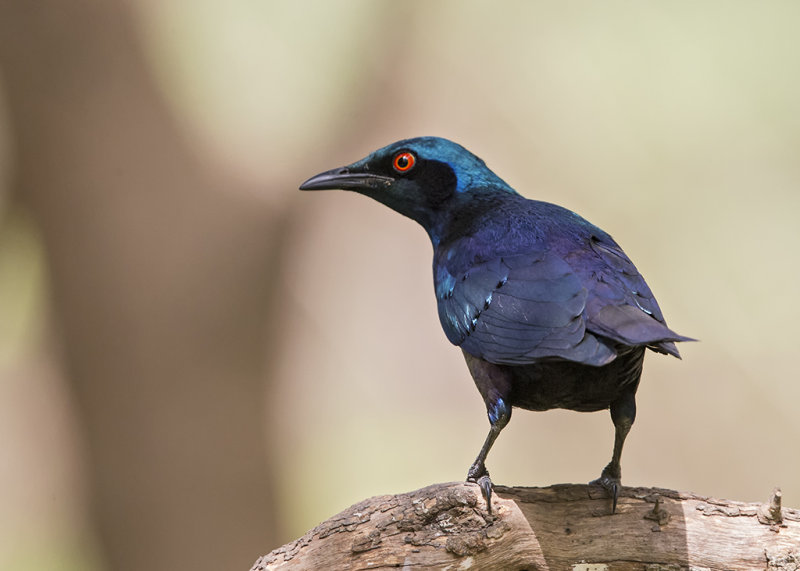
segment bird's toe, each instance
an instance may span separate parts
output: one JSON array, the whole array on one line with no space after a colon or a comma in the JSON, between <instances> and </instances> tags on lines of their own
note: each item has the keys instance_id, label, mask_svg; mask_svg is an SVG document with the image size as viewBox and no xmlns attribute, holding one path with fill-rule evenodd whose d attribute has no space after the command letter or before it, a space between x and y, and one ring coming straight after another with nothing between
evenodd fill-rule
<instances>
[{"instance_id":1,"label":"bird's toe","mask_svg":"<svg viewBox=\"0 0 800 571\"><path fill-rule=\"evenodd\" d=\"M490 516L492 512L491 501L493 486L488 473L478 479L477 483L481 489L482 494L486 502L487 511Z\"/></svg>"},{"instance_id":2,"label":"bird's toe","mask_svg":"<svg viewBox=\"0 0 800 571\"><path fill-rule=\"evenodd\" d=\"M621 487L621 482L619 477L615 477L608 474L604 471L600 478L591 481L588 485L598 485L603 487L610 494L612 501L612 514L616 512L617 503L619 491Z\"/></svg>"},{"instance_id":3,"label":"bird's toe","mask_svg":"<svg viewBox=\"0 0 800 571\"><path fill-rule=\"evenodd\" d=\"M491 499L493 487L488 471L483 464L474 464L470 469L468 473L467 482L476 483L480 487L483 498L486 502L488 515L492 513L491 504Z\"/></svg>"}]
</instances>

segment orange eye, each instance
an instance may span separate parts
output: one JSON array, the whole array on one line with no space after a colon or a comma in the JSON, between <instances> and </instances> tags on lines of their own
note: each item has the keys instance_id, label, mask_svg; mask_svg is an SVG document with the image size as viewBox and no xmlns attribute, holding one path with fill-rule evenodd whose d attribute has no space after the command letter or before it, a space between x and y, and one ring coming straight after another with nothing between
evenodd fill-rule
<instances>
[{"instance_id":1,"label":"orange eye","mask_svg":"<svg viewBox=\"0 0 800 571\"><path fill-rule=\"evenodd\" d=\"M394 157L393 164L394 169L400 173L405 173L411 170L415 164L416 160L415 156L410 152L401 152Z\"/></svg>"}]
</instances>

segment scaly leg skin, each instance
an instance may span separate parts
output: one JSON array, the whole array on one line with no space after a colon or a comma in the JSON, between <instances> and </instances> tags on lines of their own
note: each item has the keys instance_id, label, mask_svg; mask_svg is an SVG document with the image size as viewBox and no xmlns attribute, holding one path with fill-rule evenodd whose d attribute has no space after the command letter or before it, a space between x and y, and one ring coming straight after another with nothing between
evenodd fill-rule
<instances>
[{"instance_id":1,"label":"scaly leg skin","mask_svg":"<svg viewBox=\"0 0 800 571\"><path fill-rule=\"evenodd\" d=\"M625 394L612 404L610 408L612 420L615 427L615 436L614 447L611 461L603 470L599 478L590 482L590 485L599 485L603 487L612 495L612 515L616 512L617 503L619 490L621 486L621 454L625 439L635 419L636 410L635 399L635 393L631 392Z\"/></svg>"},{"instance_id":2,"label":"scaly leg skin","mask_svg":"<svg viewBox=\"0 0 800 571\"><path fill-rule=\"evenodd\" d=\"M501 431L507 424L510 419L511 413L511 408L506 405L505 401L501 398L497 398L488 409L488 414L491 426L485 441L476 459L468 471L467 482L477 483L481 489L482 494L487 504L487 511L490 516L492 512L491 505L491 498L493 486L488 471L485 466L485 460L494 442Z\"/></svg>"}]
</instances>

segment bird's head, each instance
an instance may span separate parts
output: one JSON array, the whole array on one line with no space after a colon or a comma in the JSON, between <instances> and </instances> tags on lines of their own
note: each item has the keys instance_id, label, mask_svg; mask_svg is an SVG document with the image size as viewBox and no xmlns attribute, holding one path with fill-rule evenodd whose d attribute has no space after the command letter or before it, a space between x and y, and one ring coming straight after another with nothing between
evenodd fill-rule
<instances>
[{"instance_id":1,"label":"bird's head","mask_svg":"<svg viewBox=\"0 0 800 571\"><path fill-rule=\"evenodd\" d=\"M463 147L451 141L435 137L422 137L395 142L352 164L321 173L307 180L300 186L300 190L344 189L364 194L417 221L433 236L433 230L450 204L460 196L482 192L515 192L512 188L490 170L483 161Z\"/></svg>"}]
</instances>

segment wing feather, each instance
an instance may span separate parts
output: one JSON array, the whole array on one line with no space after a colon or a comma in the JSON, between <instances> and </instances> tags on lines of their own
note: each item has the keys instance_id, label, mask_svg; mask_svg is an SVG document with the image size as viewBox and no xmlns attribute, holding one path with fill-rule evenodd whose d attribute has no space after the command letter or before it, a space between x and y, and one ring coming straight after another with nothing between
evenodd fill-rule
<instances>
[{"instance_id":1,"label":"wing feather","mask_svg":"<svg viewBox=\"0 0 800 571\"><path fill-rule=\"evenodd\" d=\"M471 354L493 363L519 365L546 359L558 358L599 366L614 360L621 346L647 346L654 350L680 356L673 342L689 340L668 329L655 298L641 275L619 246L607 235L599 231L565 249L528 245L525 252L466 259L458 243L437 252L434 262L437 299L440 320L449 340Z\"/></svg>"},{"instance_id":2,"label":"wing feather","mask_svg":"<svg viewBox=\"0 0 800 571\"><path fill-rule=\"evenodd\" d=\"M518 255L503 256L472 264L466 268L448 268L445 264L437 268L437 292L440 320L448 338L468 352L494 363L523 364L546 358L571 358L574 352L579 359L598 364L612 360L615 354L608 347L584 342L587 336L584 317L587 293L579 278L561 258L552 252L536 251Z\"/></svg>"}]
</instances>

